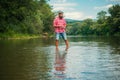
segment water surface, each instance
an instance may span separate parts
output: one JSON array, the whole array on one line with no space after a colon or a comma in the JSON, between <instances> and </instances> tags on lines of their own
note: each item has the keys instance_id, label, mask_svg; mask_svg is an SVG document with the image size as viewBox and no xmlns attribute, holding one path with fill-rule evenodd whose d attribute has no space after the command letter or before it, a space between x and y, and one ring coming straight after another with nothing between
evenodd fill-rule
<instances>
[{"instance_id":1,"label":"water surface","mask_svg":"<svg viewBox=\"0 0 120 80\"><path fill-rule=\"evenodd\" d=\"M55 50L54 42L54 38L44 38L24 40L0 40L0 80L119 80L120 78L120 38L118 37L69 37L68 40L69 38L70 47L67 53L64 51L65 47L64 41L60 40L59 51Z\"/></svg>"}]
</instances>

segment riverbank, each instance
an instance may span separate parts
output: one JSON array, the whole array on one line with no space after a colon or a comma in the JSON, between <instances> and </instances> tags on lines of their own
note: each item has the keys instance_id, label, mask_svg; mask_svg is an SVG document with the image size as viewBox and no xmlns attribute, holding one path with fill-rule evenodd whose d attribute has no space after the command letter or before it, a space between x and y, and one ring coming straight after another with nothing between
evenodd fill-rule
<instances>
[{"instance_id":1,"label":"riverbank","mask_svg":"<svg viewBox=\"0 0 120 80\"><path fill-rule=\"evenodd\" d=\"M1 33L0 34L0 39L25 39L38 38L42 37L42 35L37 35L33 34L35 35L31 34L13 34L3 33L5 34Z\"/></svg>"},{"instance_id":2,"label":"riverbank","mask_svg":"<svg viewBox=\"0 0 120 80\"><path fill-rule=\"evenodd\" d=\"M4 33L0 33L0 39L25 39L38 38L44 38L53 37L55 35L51 34L48 35L48 33L38 34L34 35L36 34L20 34L16 33L18 34L12 34L6 33L2 34ZM120 37L120 35L108 36L109 35L105 36L107 35L102 36L94 35L66 35L69 37Z\"/></svg>"}]
</instances>

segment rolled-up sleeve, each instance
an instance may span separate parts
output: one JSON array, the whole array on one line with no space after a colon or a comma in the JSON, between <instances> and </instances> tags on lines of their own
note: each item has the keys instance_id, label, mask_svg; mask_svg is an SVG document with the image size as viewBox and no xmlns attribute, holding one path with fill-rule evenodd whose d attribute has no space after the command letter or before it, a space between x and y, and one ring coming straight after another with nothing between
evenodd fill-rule
<instances>
[{"instance_id":1,"label":"rolled-up sleeve","mask_svg":"<svg viewBox=\"0 0 120 80\"><path fill-rule=\"evenodd\" d=\"M65 20L64 19L63 27L66 28L66 24L67 24Z\"/></svg>"},{"instance_id":2,"label":"rolled-up sleeve","mask_svg":"<svg viewBox=\"0 0 120 80\"><path fill-rule=\"evenodd\" d=\"M66 28L66 21L64 19L64 25Z\"/></svg>"}]
</instances>

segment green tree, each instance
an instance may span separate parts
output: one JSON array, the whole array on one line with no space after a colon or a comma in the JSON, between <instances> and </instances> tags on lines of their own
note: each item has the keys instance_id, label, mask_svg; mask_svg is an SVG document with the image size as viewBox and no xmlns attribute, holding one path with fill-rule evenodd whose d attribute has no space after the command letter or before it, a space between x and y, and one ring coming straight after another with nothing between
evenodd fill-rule
<instances>
[{"instance_id":1,"label":"green tree","mask_svg":"<svg viewBox=\"0 0 120 80\"><path fill-rule=\"evenodd\" d=\"M51 11L52 9L50 5L49 4L45 4L47 3L46 0L40 0L40 4L39 9L40 7L41 12L43 15L42 14L41 19L43 20L43 24L44 28L43 26L43 32L50 32L54 29L53 28L52 26L54 25L52 25L54 17L54 13Z\"/></svg>"},{"instance_id":2,"label":"green tree","mask_svg":"<svg viewBox=\"0 0 120 80\"><path fill-rule=\"evenodd\" d=\"M120 5L118 4L116 5L112 6L114 7L109 8L109 11L108 9L110 16L108 18L108 24L110 27L110 31L111 29L110 34L113 35L111 34L116 34L120 35Z\"/></svg>"},{"instance_id":3,"label":"green tree","mask_svg":"<svg viewBox=\"0 0 120 80\"><path fill-rule=\"evenodd\" d=\"M95 31L96 29L95 33L96 32L95 34L99 35L103 35L107 34L108 30L106 27L107 27L107 21L106 23L107 19L107 15L106 17L107 12L105 11L100 11L97 15L97 19L98 19L96 23L94 24L96 25L93 25Z\"/></svg>"},{"instance_id":4,"label":"green tree","mask_svg":"<svg viewBox=\"0 0 120 80\"><path fill-rule=\"evenodd\" d=\"M91 27L93 24L93 20L91 19L85 19L82 24L81 27L81 34L84 35L91 35L93 33L91 29Z\"/></svg>"},{"instance_id":5,"label":"green tree","mask_svg":"<svg viewBox=\"0 0 120 80\"><path fill-rule=\"evenodd\" d=\"M107 12L105 11L101 11L97 13L97 18L100 19L105 19L106 17Z\"/></svg>"},{"instance_id":6,"label":"green tree","mask_svg":"<svg viewBox=\"0 0 120 80\"><path fill-rule=\"evenodd\" d=\"M50 0L0 0L0 13L1 11L0 16L0 33L9 33L14 34L18 33L23 34L39 34L45 31L47 32L51 32L52 21L54 16L54 13L50 10L52 10L50 6L50 5L46 2Z\"/></svg>"}]
</instances>

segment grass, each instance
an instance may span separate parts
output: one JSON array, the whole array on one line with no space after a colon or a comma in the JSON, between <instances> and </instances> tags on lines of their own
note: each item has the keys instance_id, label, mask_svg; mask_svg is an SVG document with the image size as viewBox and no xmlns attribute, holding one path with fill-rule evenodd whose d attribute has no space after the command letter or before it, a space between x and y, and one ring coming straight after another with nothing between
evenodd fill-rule
<instances>
[{"instance_id":1,"label":"grass","mask_svg":"<svg viewBox=\"0 0 120 80\"><path fill-rule=\"evenodd\" d=\"M37 35L25 34L17 34L19 33L15 34L4 33L0 33L0 39L25 39L36 38L43 37L41 35Z\"/></svg>"}]
</instances>

